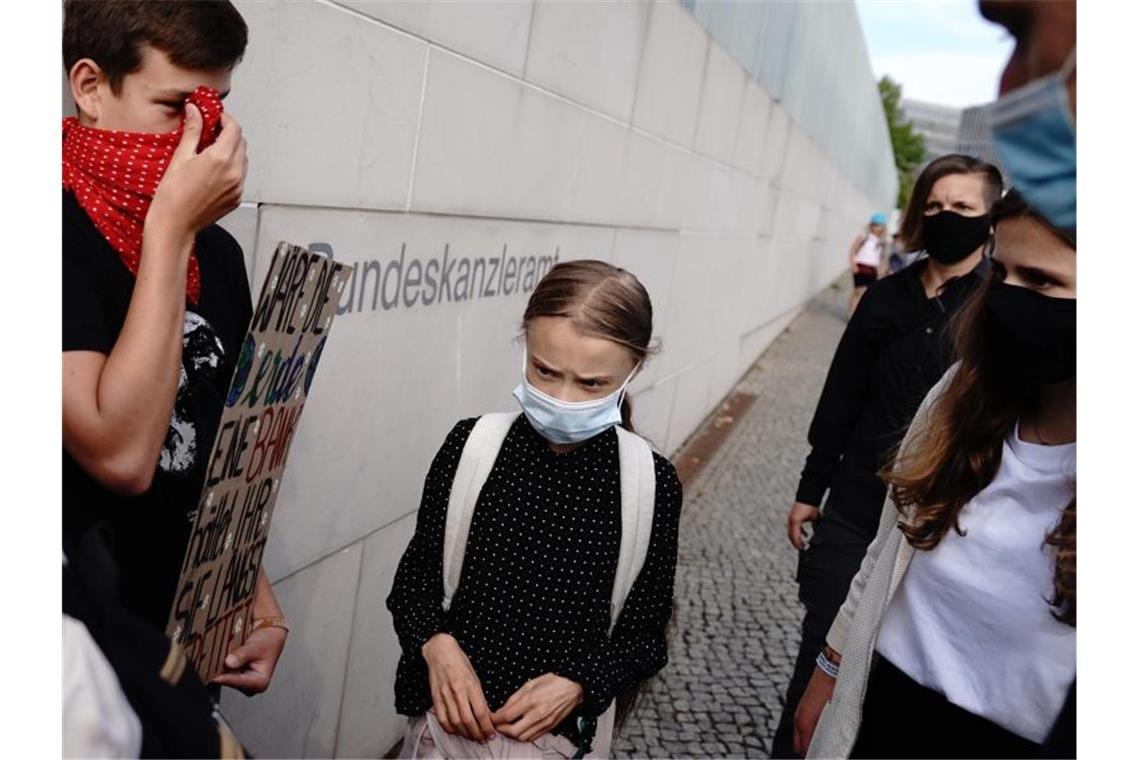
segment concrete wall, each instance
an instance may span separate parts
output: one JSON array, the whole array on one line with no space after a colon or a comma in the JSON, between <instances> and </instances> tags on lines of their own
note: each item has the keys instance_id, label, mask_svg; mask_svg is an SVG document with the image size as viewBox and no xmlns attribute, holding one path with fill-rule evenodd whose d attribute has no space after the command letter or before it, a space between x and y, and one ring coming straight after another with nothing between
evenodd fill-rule
<instances>
[{"instance_id":1,"label":"concrete wall","mask_svg":"<svg viewBox=\"0 0 1140 760\"><path fill-rule=\"evenodd\" d=\"M245 742L260 756L378 756L399 740L403 720L394 713L393 681L399 648L383 600L412 529L423 477L434 453L456 419L515 406L509 394L519 377L518 322L540 266L586 256L614 262L638 274L652 295L663 351L633 385L636 424L665 452L672 454L809 298L845 269L847 244L872 211L884 210L895 193L889 144L868 112L879 105L857 21L850 4L823 4L805 16L745 4L489 2L429 3L347 2L237 2L250 27L250 45L226 105L244 126L251 156L245 204L224 222L244 246L256 290L278 239L323 248L357 267L356 283L343 303L289 461L265 563L294 629L269 692L252 700L228 692L222 704ZM774 99L775 74L751 74L747 56L754 47L787 64ZM805 79L795 62L811 55L830 62ZM837 94L833 113L807 95L810 87ZM840 29L848 43L838 48L812 29ZM823 122L849 116L845 132ZM453 267L445 293L441 280L447 263Z\"/></svg>"}]
</instances>

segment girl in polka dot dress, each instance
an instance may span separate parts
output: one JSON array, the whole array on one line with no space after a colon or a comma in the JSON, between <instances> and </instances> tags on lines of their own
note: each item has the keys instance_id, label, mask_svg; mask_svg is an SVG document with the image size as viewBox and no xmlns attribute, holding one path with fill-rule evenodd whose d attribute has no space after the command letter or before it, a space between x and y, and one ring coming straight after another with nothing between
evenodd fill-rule
<instances>
[{"instance_id":1,"label":"girl in polka dot dress","mask_svg":"<svg viewBox=\"0 0 1140 760\"><path fill-rule=\"evenodd\" d=\"M457 590L448 608L444 608L443 550L448 501L460 456L477 419L462 420L450 433L428 471L414 535L401 560L387 602L403 649L395 685L397 710L410 718L402 751L405 757L537 757L608 756L614 722L620 724L640 686L667 663L665 628L671 616L682 491L672 464L654 452L655 500L646 558L611 629L611 606L622 531L621 473L616 425L632 430L627 387L651 353L652 307L646 290L633 274L600 261L572 261L554 266L533 292L524 314L525 360L522 381L513 393L524 411L511 426L476 501Z\"/></svg>"}]
</instances>

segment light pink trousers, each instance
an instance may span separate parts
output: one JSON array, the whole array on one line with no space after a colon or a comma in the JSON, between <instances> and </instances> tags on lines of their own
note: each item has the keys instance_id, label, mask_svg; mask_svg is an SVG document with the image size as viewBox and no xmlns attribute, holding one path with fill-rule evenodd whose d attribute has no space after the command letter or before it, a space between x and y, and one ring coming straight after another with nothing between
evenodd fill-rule
<instances>
[{"instance_id":1,"label":"light pink trousers","mask_svg":"<svg viewBox=\"0 0 1140 760\"><path fill-rule=\"evenodd\" d=\"M487 742L475 742L461 735L448 734L439 723L432 709L423 714L408 720L400 758L431 760L527 760L531 759L556 760L573 757L577 750L574 744L565 737L548 733L531 742L522 742L499 735ZM609 758L612 739L614 708L612 704L599 718L592 750L586 758Z\"/></svg>"}]
</instances>

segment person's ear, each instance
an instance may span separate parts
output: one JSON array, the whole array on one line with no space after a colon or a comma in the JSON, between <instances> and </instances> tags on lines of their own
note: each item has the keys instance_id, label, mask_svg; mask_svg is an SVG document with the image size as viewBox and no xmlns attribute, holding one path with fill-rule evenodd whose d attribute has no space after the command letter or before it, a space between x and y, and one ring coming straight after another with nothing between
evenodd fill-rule
<instances>
[{"instance_id":1,"label":"person's ear","mask_svg":"<svg viewBox=\"0 0 1140 760\"><path fill-rule=\"evenodd\" d=\"M100 114L100 86L105 80L105 76L98 64L88 57L75 62L69 73L69 82L73 99L80 118L93 123L98 121Z\"/></svg>"}]
</instances>

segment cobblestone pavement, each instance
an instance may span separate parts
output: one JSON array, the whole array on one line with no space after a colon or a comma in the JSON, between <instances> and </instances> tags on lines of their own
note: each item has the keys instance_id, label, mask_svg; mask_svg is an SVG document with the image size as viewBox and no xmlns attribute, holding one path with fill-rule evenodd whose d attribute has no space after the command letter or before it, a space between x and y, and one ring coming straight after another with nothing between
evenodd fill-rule
<instances>
[{"instance_id":1,"label":"cobblestone pavement","mask_svg":"<svg viewBox=\"0 0 1140 760\"><path fill-rule=\"evenodd\" d=\"M797 650L801 612L794 580L796 557L786 538L785 515L792 502L807 448L806 432L843 326L847 288L830 288L810 303L751 369L736 390L757 394L757 399L686 494L676 580L676 607L669 662L613 744L616 757L767 757Z\"/></svg>"}]
</instances>

